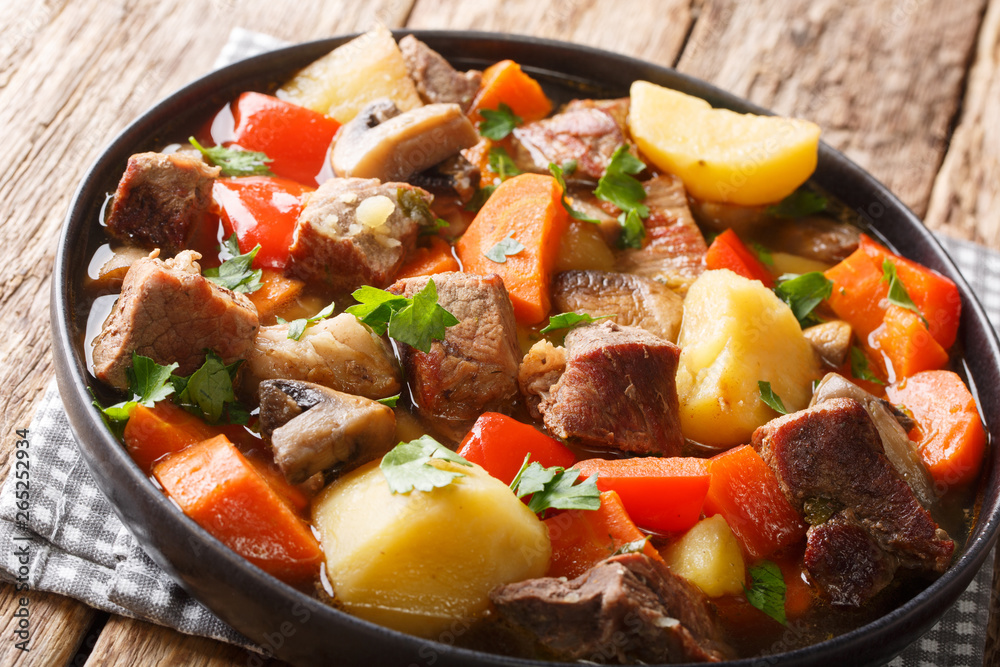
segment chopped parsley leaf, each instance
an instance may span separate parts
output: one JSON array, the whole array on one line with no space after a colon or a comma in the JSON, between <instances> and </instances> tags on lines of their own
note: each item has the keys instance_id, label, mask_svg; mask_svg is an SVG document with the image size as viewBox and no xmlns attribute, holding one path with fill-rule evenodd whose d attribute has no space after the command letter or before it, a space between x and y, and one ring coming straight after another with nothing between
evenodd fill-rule
<instances>
[{"instance_id":1,"label":"chopped parsley leaf","mask_svg":"<svg viewBox=\"0 0 1000 667\"><path fill-rule=\"evenodd\" d=\"M507 137L515 128L523 123L523 119L515 114L506 103L501 102L496 110L483 109L479 112L483 119L478 128L481 135L491 140L498 141Z\"/></svg>"},{"instance_id":2,"label":"chopped parsley leaf","mask_svg":"<svg viewBox=\"0 0 1000 667\"><path fill-rule=\"evenodd\" d=\"M380 464L380 469L385 477L391 492L405 494L415 490L427 492L448 485L456 478L466 476L462 473L438 468L429 464L430 459L439 459L448 461L470 468L472 464L428 435L405 443L401 442L384 456Z\"/></svg>"},{"instance_id":3,"label":"chopped parsley leaf","mask_svg":"<svg viewBox=\"0 0 1000 667\"><path fill-rule=\"evenodd\" d=\"M189 137L189 142L214 165L220 167L222 176L232 177L251 176L275 176L266 163L274 161L262 152L248 151L236 148L228 148L220 146L205 148L193 137Z\"/></svg>"}]
</instances>

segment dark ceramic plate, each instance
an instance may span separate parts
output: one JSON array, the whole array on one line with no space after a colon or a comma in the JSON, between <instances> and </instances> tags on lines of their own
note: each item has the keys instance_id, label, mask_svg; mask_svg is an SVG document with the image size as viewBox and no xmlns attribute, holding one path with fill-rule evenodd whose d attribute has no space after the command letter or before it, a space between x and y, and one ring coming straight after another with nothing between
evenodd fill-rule
<instances>
[{"instance_id":1,"label":"dark ceramic plate","mask_svg":"<svg viewBox=\"0 0 1000 667\"><path fill-rule=\"evenodd\" d=\"M90 253L100 236L99 212L107 192L113 189L131 153L157 148L182 136L242 90L265 90L350 38L342 37L298 45L244 61L205 76L157 104L120 134L96 161L75 193L59 245L54 275L51 316L58 383L70 420L90 469L117 512L156 563L225 621L279 657L297 664L455 665L472 663L497 665L538 664L451 647L454 638L446 633L439 642L425 641L368 623L327 606L269 577L221 544L184 515L154 487L105 428L91 401L87 386L95 382L86 370L83 337L87 311L81 288ZM560 101L576 96L624 96L633 80L644 79L705 98L715 106L762 113L759 108L707 84L666 68L591 48L546 40L484 33L427 31L416 34L461 68L482 68L506 57L518 61ZM811 181L856 210L897 251L952 278L959 285L964 305L958 337L990 432L1000 434L1000 352L995 334L983 310L951 260L917 218L878 182L835 150L821 144L818 170ZM964 550L945 574L905 604L872 623L828 641L765 659L768 664L792 665L882 663L917 639L955 600L979 570L996 537L1000 505L996 448L990 448L982 482L981 511ZM752 659L731 663L748 666L762 663Z\"/></svg>"}]
</instances>

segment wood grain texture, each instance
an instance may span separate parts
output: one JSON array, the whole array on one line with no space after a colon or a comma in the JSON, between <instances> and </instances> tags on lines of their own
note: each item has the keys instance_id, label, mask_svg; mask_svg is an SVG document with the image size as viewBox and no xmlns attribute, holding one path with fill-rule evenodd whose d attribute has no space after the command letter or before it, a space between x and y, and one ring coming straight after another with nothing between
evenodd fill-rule
<instances>
[{"instance_id":1,"label":"wood grain texture","mask_svg":"<svg viewBox=\"0 0 1000 667\"><path fill-rule=\"evenodd\" d=\"M208 71L231 28L237 26L296 42L364 29L379 21L391 27L495 30L573 41L671 65L773 109L814 119L823 126L825 139L869 169L935 227L1000 248L1000 221L997 217L1000 139L995 123L1000 114L998 0L993 0L983 20L984 0L954 3L943 0L792 0L788 2L757 0L560 0L546 4L531 0L305 0L294 5L268 0L35 0L0 3L0 208L0 308L9 330L25 333L0 340L0 480L5 476L15 428L25 426L53 369L47 332L48 278L56 240L71 194L85 169L114 135L155 100ZM246 665L253 656L241 649L129 619L112 617L94 645L89 665ZM0 664L66 664L82 641L96 612L68 598L31 592L33 651L25 656L0 643ZM0 585L0 642L6 642L16 598L12 585ZM990 637L998 637L996 612L990 622Z\"/></svg>"},{"instance_id":2,"label":"wood grain texture","mask_svg":"<svg viewBox=\"0 0 1000 667\"><path fill-rule=\"evenodd\" d=\"M975 59L969 77L960 120L935 182L926 219L927 226L957 237L980 242L995 248L1000 246L1000 1L992 0L982 23Z\"/></svg>"},{"instance_id":3,"label":"wood grain texture","mask_svg":"<svg viewBox=\"0 0 1000 667\"><path fill-rule=\"evenodd\" d=\"M664 65L671 65L675 62L693 20L690 1L685 0L665 0L657 2L653 11L648 0L564 0L542 4L534 0L510 0L503 2L492 0L418 0L407 23L407 27L481 30L523 34L574 42L643 58Z\"/></svg>"},{"instance_id":4,"label":"wood grain texture","mask_svg":"<svg viewBox=\"0 0 1000 667\"><path fill-rule=\"evenodd\" d=\"M257 667L280 667L287 664L280 661L267 659L260 655L235 646L205 638L181 634L167 628L137 620L114 616L109 619L84 666L89 667L103 667L109 665L138 665L162 667L184 666L189 667L220 667L232 665L253 665Z\"/></svg>"},{"instance_id":5,"label":"wood grain texture","mask_svg":"<svg viewBox=\"0 0 1000 667\"><path fill-rule=\"evenodd\" d=\"M957 3L946 0L791 0L728 0L705 3L678 66L681 71L708 80L728 91L782 114L806 117L822 126L824 140L841 150L884 183L921 217L926 212L934 177L943 158L984 3L980 0Z\"/></svg>"}]
</instances>

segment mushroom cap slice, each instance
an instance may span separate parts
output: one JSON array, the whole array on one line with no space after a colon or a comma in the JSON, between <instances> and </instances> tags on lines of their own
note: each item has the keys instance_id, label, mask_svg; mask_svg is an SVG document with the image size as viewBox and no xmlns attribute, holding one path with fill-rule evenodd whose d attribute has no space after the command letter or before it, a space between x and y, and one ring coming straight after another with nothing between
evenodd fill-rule
<instances>
[{"instance_id":1,"label":"mushroom cap slice","mask_svg":"<svg viewBox=\"0 0 1000 667\"><path fill-rule=\"evenodd\" d=\"M384 111L386 100L375 100L351 122L344 125L337 137L331 156L331 163L336 175L344 177L375 178L384 181L403 180L444 160L462 149L475 145L479 138L473 126L457 104L431 104L389 117ZM383 113L372 113L377 108Z\"/></svg>"},{"instance_id":2,"label":"mushroom cap slice","mask_svg":"<svg viewBox=\"0 0 1000 667\"><path fill-rule=\"evenodd\" d=\"M393 445L396 427L394 410L374 400L337 391L313 383L291 380L268 380L260 384L260 413L262 433L269 436L276 463L291 484L301 483L313 475L338 466L343 473L384 455Z\"/></svg>"}]
</instances>

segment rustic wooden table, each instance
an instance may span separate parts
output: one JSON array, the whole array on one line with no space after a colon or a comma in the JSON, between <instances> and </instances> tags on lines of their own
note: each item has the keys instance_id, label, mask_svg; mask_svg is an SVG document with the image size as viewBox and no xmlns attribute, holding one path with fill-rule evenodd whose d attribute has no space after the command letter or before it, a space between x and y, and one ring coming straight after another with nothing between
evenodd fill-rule
<instances>
[{"instance_id":1,"label":"rustic wooden table","mask_svg":"<svg viewBox=\"0 0 1000 667\"><path fill-rule=\"evenodd\" d=\"M678 68L780 113L808 118L822 125L824 138L886 183L932 229L1000 248L1000 0L610 0L366 0L299 0L293 4L272 0L26 0L0 3L0 217L1 310L9 335L0 340L0 478L5 477L17 428L26 426L53 371L48 332L49 277L57 237L71 196L85 169L114 135L153 102L208 71L231 29L238 26L298 42L367 29L377 20L390 27L473 29L529 34L588 44ZM250 654L231 646L97 611L62 596L31 592L31 652L13 650L14 587L0 584L0 664L146 665L151 664L230 665L247 663ZM986 663L998 663L996 596L995 582Z\"/></svg>"}]
</instances>

